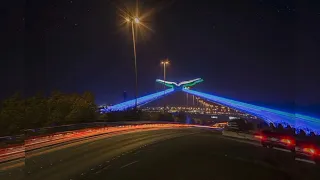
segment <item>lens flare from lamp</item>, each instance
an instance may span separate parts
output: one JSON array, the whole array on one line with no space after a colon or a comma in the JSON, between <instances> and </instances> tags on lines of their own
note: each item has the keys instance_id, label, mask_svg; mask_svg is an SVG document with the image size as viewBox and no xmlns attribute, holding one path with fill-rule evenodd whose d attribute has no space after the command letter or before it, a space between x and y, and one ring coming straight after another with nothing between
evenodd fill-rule
<instances>
[{"instance_id":1,"label":"lens flare from lamp","mask_svg":"<svg viewBox=\"0 0 320 180\"><path fill-rule=\"evenodd\" d=\"M134 22L137 24L141 23L140 22L139 18L135 17L137 18L134 18Z\"/></svg>"}]
</instances>

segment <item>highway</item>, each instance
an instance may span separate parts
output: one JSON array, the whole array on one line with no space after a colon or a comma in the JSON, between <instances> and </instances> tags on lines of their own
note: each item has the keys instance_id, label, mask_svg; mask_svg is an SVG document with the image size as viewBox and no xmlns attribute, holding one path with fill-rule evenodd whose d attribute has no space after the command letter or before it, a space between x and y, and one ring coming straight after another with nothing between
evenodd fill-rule
<instances>
[{"instance_id":1,"label":"highway","mask_svg":"<svg viewBox=\"0 0 320 180\"><path fill-rule=\"evenodd\" d=\"M179 179L257 179L319 179L320 175L320 168L312 164L296 161L294 159L290 153L271 149L266 149L252 143L248 143L225 137L213 130L202 128L176 128L174 129L166 129L137 132L133 132L115 136L96 139L92 139L81 142L72 143L67 145L40 149L26 153L25 166L23 166L23 161L10 162L5 165L13 167L4 171L4 164L0 164L0 179L8 179L12 180L19 179L35 180L40 179L57 180L70 179L74 180L79 179L135 179L139 180L144 179L148 180Z\"/></svg>"}]
</instances>

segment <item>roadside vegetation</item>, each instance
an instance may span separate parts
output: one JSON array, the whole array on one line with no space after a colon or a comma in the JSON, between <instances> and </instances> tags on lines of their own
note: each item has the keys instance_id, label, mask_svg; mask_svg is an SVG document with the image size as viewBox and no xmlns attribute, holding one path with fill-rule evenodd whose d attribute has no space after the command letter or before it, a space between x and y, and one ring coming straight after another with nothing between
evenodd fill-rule
<instances>
[{"instance_id":1,"label":"roadside vegetation","mask_svg":"<svg viewBox=\"0 0 320 180\"><path fill-rule=\"evenodd\" d=\"M91 122L96 121L98 118L97 108L94 102L94 98L93 94L89 92L85 92L82 94L73 93L69 94L58 92L53 92L50 96L46 97L39 94L32 97L24 98L19 94L17 93L1 102L0 107L0 136L19 134L23 134L23 130L48 126L55 126L69 124Z\"/></svg>"},{"instance_id":2,"label":"roadside vegetation","mask_svg":"<svg viewBox=\"0 0 320 180\"><path fill-rule=\"evenodd\" d=\"M26 129L35 129L45 127L51 127L75 124L84 124L86 125L74 127L77 128L92 127L85 123L102 122L137 121L158 121L179 122L184 123L186 119L186 115L182 113L175 115L168 113L152 113L130 110L123 112L115 112L103 114L100 114L98 107L95 103L95 99L93 93L89 92L85 92L81 94L77 93L64 93L56 91L47 96L39 94L31 97L24 98L18 93L0 102L0 137L24 134ZM73 130L69 128L58 128L58 131Z\"/></svg>"}]
</instances>

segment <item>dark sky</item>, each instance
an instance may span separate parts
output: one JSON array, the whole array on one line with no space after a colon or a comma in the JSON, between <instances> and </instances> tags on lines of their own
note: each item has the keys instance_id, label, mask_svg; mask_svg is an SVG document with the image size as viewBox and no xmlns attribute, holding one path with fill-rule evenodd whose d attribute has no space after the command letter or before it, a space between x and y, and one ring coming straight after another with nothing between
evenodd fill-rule
<instances>
[{"instance_id":1,"label":"dark sky","mask_svg":"<svg viewBox=\"0 0 320 180\"><path fill-rule=\"evenodd\" d=\"M254 0L213 0L209 1L199 0L141 0L139 4L141 15L148 14L143 20L153 31L143 28L139 29L137 40L137 52L139 95L143 95L157 91L154 79L162 77L161 59L168 57L171 62L167 70L167 80L180 81L200 77L206 80L195 89L217 95L255 104L320 116L320 74L318 62L320 58L320 1ZM5 25L1 30L1 64L0 68L2 87L0 97L4 98L19 90L28 96L38 91L47 92L58 90L66 92L82 92L86 90L94 92L98 103L114 103L122 101L122 93L125 89L132 99L134 92L134 66L131 33L129 26L121 23L120 9L134 10L135 1L105 0L5 0L5 8L1 8L1 23Z\"/></svg>"}]
</instances>

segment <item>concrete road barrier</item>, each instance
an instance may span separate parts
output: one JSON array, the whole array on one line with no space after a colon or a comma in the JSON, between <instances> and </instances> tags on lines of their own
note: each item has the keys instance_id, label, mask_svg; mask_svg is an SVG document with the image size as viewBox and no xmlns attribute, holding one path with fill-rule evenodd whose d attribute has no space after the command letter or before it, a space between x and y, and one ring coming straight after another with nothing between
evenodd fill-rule
<instances>
[{"instance_id":1,"label":"concrete road barrier","mask_svg":"<svg viewBox=\"0 0 320 180\"><path fill-rule=\"evenodd\" d=\"M253 134L251 134L239 132L230 131L224 130L223 132L222 130L222 135L226 136L231 137L242 139L251 140L257 141L258 139L255 138Z\"/></svg>"}]
</instances>

